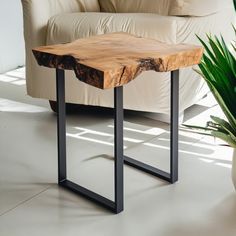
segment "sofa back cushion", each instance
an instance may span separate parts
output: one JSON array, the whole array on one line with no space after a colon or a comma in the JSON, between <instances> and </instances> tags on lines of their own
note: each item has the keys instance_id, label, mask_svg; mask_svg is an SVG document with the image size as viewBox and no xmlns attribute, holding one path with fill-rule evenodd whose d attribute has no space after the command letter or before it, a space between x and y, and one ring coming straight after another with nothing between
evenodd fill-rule
<instances>
[{"instance_id":1,"label":"sofa back cushion","mask_svg":"<svg viewBox=\"0 0 236 236\"><path fill-rule=\"evenodd\" d=\"M173 0L99 0L100 5L102 13L103 12L124 13L156 13L162 15L168 15L170 2Z\"/></svg>"},{"instance_id":2,"label":"sofa back cushion","mask_svg":"<svg viewBox=\"0 0 236 236\"><path fill-rule=\"evenodd\" d=\"M232 6L233 8L233 0L171 0L170 8L169 11L169 15L176 16L204 16L213 14L223 9Z\"/></svg>"},{"instance_id":3,"label":"sofa back cushion","mask_svg":"<svg viewBox=\"0 0 236 236\"><path fill-rule=\"evenodd\" d=\"M99 12L100 10L100 6L98 0L76 0L78 3L81 11L84 12Z\"/></svg>"}]
</instances>

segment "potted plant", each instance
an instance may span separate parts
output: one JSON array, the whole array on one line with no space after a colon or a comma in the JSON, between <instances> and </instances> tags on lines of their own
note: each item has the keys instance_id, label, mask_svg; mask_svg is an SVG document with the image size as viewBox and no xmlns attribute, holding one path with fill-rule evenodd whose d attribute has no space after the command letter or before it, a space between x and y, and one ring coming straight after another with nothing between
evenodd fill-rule
<instances>
[{"instance_id":1,"label":"potted plant","mask_svg":"<svg viewBox=\"0 0 236 236\"><path fill-rule=\"evenodd\" d=\"M234 149L232 171L232 177L235 188L236 188L236 59L235 55L236 49L235 44L232 44L232 50L227 46L222 36L221 38L217 37L207 36L209 43L210 44L206 44L202 39L198 37L205 49L205 53L199 66L200 70L196 70L205 80L209 87L216 100L224 113L226 118L224 119L215 116L211 116L211 121L207 121L206 127L202 127L189 125L184 125L187 127L193 129L197 129L199 132L219 138L226 142L230 146ZM234 27L235 32L236 34L236 30Z\"/></svg>"}]
</instances>

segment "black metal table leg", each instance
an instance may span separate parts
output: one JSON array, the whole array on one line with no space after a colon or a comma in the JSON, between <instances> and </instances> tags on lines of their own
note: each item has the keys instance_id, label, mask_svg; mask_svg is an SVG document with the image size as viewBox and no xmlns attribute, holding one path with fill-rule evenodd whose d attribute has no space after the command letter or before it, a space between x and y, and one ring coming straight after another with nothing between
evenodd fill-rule
<instances>
[{"instance_id":1,"label":"black metal table leg","mask_svg":"<svg viewBox=\"0 0 236 236\"><path fill-rule=\"evenodd\" d=\"M176 182L178 179L178 128L179 106L179 72L178 70L171 72L171 130L170 161L170 173L168 173L159 169L146 164L139 161L123 155L123 122L124 118L123 113L123 87L118 87L114 89L114 112L115 139L114 148L115 158L114 173L115 185L114 183L115 200L112 201L69 180L67 180L66 169L66 121L65 98L65 71L57 68L56 73L57 99L57 108L58 112L57 123L58 151L58 181L59 185L99 204L116 213L123 211L124 205L124 195L123 164L125 163L133 167L163 179L172 183Z\"/></svg>"},{"instance_id":2,"label":"black metal table leg","mask_svg":"<svg viewBox=\"0 0 236 236\"><path fill-rule=\"evenodd\" d=\"M56 79L57 97L57 109L58 113L57 118L57 133L58 143L57 141L58 147L58 182L59 184L65 180L67 176L66 171L67 173L66 166L66 119L65 98L65 81L64 70L56 70L56 75L57 81Z\"/></svg>"},{"instance_id":3,"label":"black metal table leg","mask_svg":"<svg viewBox=\"0 0 236 236\"><path fill-rule=\"evenodd\" d=\"M123 87L118 87L114 89L114 93L115 115L114 119L115 135L115 194L116 212L120 212L122 211L124 206L124 186L123 167L124 163L123 144L123 122L124 118L123 105Z\"/></svg>"},{"instance_id":4,"label":"black metal table leg","mask_svg":"<svg viewBox=\"0 0 236 236\"><path fill-rule=\"evenodd\" d=\"M171 115L170 113L171 119L170 138L171 142L170 143L170 173L168 173L159 169L139 161L129 157L125 156L124 155L124 160L125 164L126 164L142 171L155 176L171 183L174 183L178 181L178 137L179 115L179 70L176 70L171 72Z\"/></svg>"},{"instance_id":5,"label":"black metal table leg","mask_svg":"<svg viewBox=\"0 0 236 236\"><path fill-rule=\"evenodd\" d=\"M58 148L58 181L59 185L76 193L83 196L88 199L93 201L112 211L116 213L120 213L123 209L124 196L123 183L123 88L119 87L115 88L114 100L115 110L114 118L115 128L115 146L114 150L115 154L115 166L114 164L115 185L114 189L115 195L115 200L113 201L104 197L69 180L67 180L66 171L66 121L65 98L65 74L64 70L58 69L56 71L57 101L57 109L58 113L57 120L57 126Z\"/></svg>"},{"instance_id":6,"label":"black metal table leg","mask_svg":"<svg viewBox=\"0 0 236 236\"><path fill-rule=\"evenodd\" d=\"M171 138L170 136L171 144L171 150L170 157L171 155L170 162L170 182L173 183L177 181L178 181L178 142L179 136L178 132L179 126L179 70L171 72Z\"/></svg>"}]
</instances>

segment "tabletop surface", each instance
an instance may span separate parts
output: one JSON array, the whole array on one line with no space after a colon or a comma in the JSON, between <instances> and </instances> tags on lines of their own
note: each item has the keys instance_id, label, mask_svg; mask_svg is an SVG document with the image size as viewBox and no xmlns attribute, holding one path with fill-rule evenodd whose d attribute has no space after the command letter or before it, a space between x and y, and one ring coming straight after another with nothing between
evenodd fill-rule
<instances>
[{"instance_id":1,"label":"tabletop surface","mask_svg":"<svg viewBox=\"0 0 236 236\"><path fill-rule=\"evenodd\" d=\"M144 71L152 70L158 72L167 72L194 65L199 64L203 54L203 48L199 46L184 44L168 44L162 43L156 40L139 37L125 33L111 33L109 34L94 36L87 38L79 39L71 43L38 47L33 49L34 55L39 65L47 67L68 70L74 70L78 79L90 85L103 89L113 88L124 85L131 81Z\"/></svg>"}]
</instances>

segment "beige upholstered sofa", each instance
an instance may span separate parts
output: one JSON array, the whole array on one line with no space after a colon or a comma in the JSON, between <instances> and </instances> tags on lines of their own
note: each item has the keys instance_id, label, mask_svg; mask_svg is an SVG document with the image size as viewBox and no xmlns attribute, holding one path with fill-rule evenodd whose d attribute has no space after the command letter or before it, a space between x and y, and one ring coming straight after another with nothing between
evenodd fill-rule
<instances>
[{"instance_id":1,"label":"beige upholstered sofa","mask_svg":"<svg viewBox=\"0 0 236 236\"><path fill-rule=\"evenodd\" d=\"M204 37L206 33L217 34L222 34L229 42L233 37L233 31L231 25L234 21L235 14L233 4L233 0L22 0L24 15L24 30L26 46L26 68L27 88L28 94L34 97L55 100L55 71L38 66L32 54L31 49L36 46L70 42L76 39L86 37L97 34L103 34L118 31L123 31L145 37L147 37L171 44L180 43L198 43L195 34ZM169 110L169 92L170 82L168 73L145 72L134 81L127 85L124 90L124 105L127 109L159 113L168 114ZM66 89L66 101L72 103L85 104L108 107L113 107L113 90L100 90L89 86L77 80L72 72L67 72ZM180 78L180 100L181 104L180 109L183 111L194 103L206 93L206 87L198 75L190 68L181 71Z\"/></svg>"}]
</instances>

